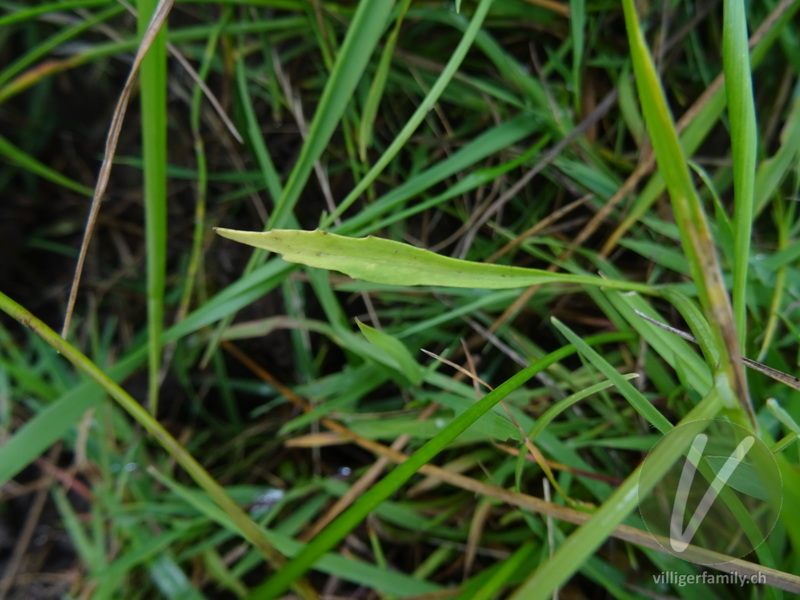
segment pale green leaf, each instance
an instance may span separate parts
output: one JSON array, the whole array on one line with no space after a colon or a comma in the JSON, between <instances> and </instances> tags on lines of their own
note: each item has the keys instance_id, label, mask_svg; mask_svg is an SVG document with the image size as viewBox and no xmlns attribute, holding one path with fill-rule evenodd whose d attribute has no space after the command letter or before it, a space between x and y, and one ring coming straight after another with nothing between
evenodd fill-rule
<instances>
[{"instance_id":1,"label":"pale green leaf","mask_svg":"<svg viewBox=\"0 0 800 600\"><path fill-rule=\"evenodd\" d=\"M274 230L262 233L216 228L217 233L226 238L283 255L284 260L318 268L339 271L354 278L382 284L399 285L432 285L450 287L490 289L505 289L552 283L567 283L598 286L652 294L657 293L652 286L638 283L607 279L596 276L553 273L542 270L471 262L438 255L432 252L394 241L372 237L354 239L322 231Z\"/></svg>"},{"instance_id":2,"label":"pale green leaf","mask_svg":"<svg viewBox=\"0 0 800 600\"><path fill-rule=\"evenodd\" d=\"M392 359L396 362L400 371L415 385L421 383L423 375L423 370L415 360L410 352L403 343L390 335L367 325L356 319L356 323L368 341L388 353Z\"/></svg>"}]
</instances>

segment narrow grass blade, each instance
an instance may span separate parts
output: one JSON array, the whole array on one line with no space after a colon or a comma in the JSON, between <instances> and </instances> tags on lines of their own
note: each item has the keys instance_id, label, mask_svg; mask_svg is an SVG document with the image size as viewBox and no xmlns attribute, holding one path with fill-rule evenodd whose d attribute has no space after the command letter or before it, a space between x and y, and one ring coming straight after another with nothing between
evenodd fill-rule
<instances>
[{"instance_id":1,"label":"narrow grass blade","mask_svg":"<svg viewBox=\"0 0 800 600\"><path fill-rule=\"evenodd\" d=\"M411 136L439 99L447 86L455 75L460 65L474 41L492 4L493 0L481 0L475 13L462 39L450 58L442 73L414 113L408 120L401 131L389 147L370 170L339 205L336 211L323 221L323 226L329 226L349 208L369 187L408 141Z\"/></svg>"},{"instance_id":2,"label":"narrow grass blade","mask_svg":"<svg viewBox=\"0 0 800 600\"><path fill-rule=\"evenodd\" d=\"M265 185L272 199L274 205L277 205L283 193L282 183L272 160L252 103L252 99L247 87L246 70L246 61L240 59L235 66L235 79L240 102L246 123L246 132L247 138L252 147L264 180Z\"/></svg>"},{"instance_id":3,"label":"narrow grass blade","mask_svg":"<svg viewBox=\"0 0 800 600\"><path fill-rule=\"evenodd\" d=\"M612 381L602 381L573 394L557 402L548 408L541 416L537 418L534 427L528 432L528 438L532 443L542 433L553 420L570 407L584 399L598 392L615 386ZM629 374L620 376L627 381L636 378L638 374Z\"/></svg>"},{"instance_id":4,"label":"narrow grass blade","mask_svg":"<svg viewBox=\"0 0 800 600\"><path fill-rule=\"evenodd\" d=\"M673 426L629 381L578 336L562 323L556 319L552 318L553 324L594 366L608 378L636 411L646 419L648 423L657 429L663 434L672 430Z\"/></svg>"},{"instance_id":5,"label":"narrow grass blade","mask_svg":"<svg viewBox=\"0 0 800 600\"><path fill-rule=\"evenodd\" d=\"M392 57L405 15L412 0L402 0L396 19L395 24L384 46L379 63L365 102L361 117L358 134L359 156L364 163L367 159L367 149L371 144L376 115L383 96L392 61Z\"/></svg>"},{"instance_id":6,"label":"narrow grass blade","mask_svg":"<svg viewBox=\"0 0 800 600\"><path fill-rule=\"evenodd\" d=\"M740 338L740 350L744 351L747 320L746 300L747 278L754 211L757 138L756 119L752 85L745 6L743 0L724 0L723 38L723 61L731 136L731 146L733 163L734 207L733 215L735 232L733 267L733 287L732 300L735 324Z\"/></svg>"},{"instance_id":7,"label":"narrow grass blade","mask_svg":"<svg viewBox=\"0 0 800 600\"><path fill-rule=\"evenodd\" d=\"M79 183L48 167L13 144L6 137L0 136L0 156L5 157L9 161L18 165L26 169L32 173L59 185L65 188L86 196L92 196L92 189Z\"/></svg>"},{"instance_id":8,"label":"narrow grass blade","mask_svg":"<svg viewBox=\"0 0 800 600\"><path fill-rule=\"evenodd\" d=\"M142 62L140 70L143 159L146 252L147 264L148 363L148 402L150 413L157 416L159 381L161 362L161 333L163 328L167 238L167 177L166 173L167 157L166 141L167 135L167 117L166 34L164 26L153 39L148 52ZM144 39L151 27L151 17L157 14L159 0L141 0L138 4L138 24L140 32Z\"/></svg>"},{"instance_id":9,"label":"narrow grass blade","mask_svg":"<svg viewBox=\"0 0 800 600\"><path fill-rule=\"evenodd\" d=\"M354 235L361 235L373 231L383 223L380 219L390 213L394 219L400 211L392 211L404 202L422 193L436 184L457 173L468 172L453 188L463 187L465 191L486 183L495 176L491 168L475 171L475 164L519 142L541 128L541 124L527 115L520 115L512 118L482 133L449 156L396 187L349 218L341 226L335 228L338 233ZM533 152L539 151L547 141L546 137L532 147ZM438 198L448 198L451 187L447 192L437 195ZM406 210L423 209L424 203Z\"/></svg>"}]
</instances>

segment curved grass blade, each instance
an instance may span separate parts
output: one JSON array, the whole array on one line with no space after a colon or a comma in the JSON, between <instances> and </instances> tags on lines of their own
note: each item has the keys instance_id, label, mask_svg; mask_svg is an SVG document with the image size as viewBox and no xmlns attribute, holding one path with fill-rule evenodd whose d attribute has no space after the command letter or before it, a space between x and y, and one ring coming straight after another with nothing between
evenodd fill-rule
<instances>
[{"instance_id":1,"label":"curved grass blade","mask_svg":"<svg viewBox=\"0 0 800 600\"><path fill-rule=\"evenodd\" d=\"M339 205L336 210L323 221L323 226L329 226L347 210L375 180L408 141L436 103L454 76L479 33L484 20L494 0L481 0L461 40L451 56L442 72L414 113L408 120L400 132L391 144L369 171ZM272 220L271 225L279 224Z\"/></svg>"},{"instance_id":2,"label":"curved grass blade","mask_svg":"<svg viewBox=\"0 0 800 600\"><path fill-rule=\"evenodd\" d=\"M630 382L578 336L562 323L553 317L552 321L556 328L604 375L608 378L636 411L646 419L648 423L664 434L671 431L673 427L669 420L660 413Z\"/></svg>"}]
</instances>

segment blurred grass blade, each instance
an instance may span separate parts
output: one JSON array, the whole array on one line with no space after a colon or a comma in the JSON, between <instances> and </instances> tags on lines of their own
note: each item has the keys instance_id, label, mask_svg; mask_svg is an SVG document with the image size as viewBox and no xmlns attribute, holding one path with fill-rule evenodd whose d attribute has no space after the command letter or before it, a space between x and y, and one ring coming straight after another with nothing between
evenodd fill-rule
<instances>
[{"instance_id":1,"label":"blurred grass blade","mask_svg":"<svg viewBox=\"0 0 800 600\"><path fill-rule=\"evenodd\" d=\"M765 487L763 482L759 476L759 472L754 465L744 462L735 463L735 466L731 467L730 462L730 457L720 456L706 456L705 459L711 467L714 473L719 477L724 477L725 483L732 488L752 497L760 499L764 501L769 501L769 495Z\"/></svg>"},{"instance_id":2,"label":"blurred grass blade","mask_svg":"<svg viewBox=\"0 0 800 600\"><path fill-rule=\"evenodd\" d=\"M572 58L572 81L574 97L574 107L576 111L581 111L581 97L582 93L580 76L584 57L584 45L586 37L585 27L586 21L586 11L585 0L569 0L571 40L573 45Z\"/></svg>"},{"instance_id":3,"label":"blurred grass blade","mask_svg":"<svg viewBox=\"0 0 800 600\"><path fill-rule=\"evenodd\" d=\"M679 227L682 244L701 303L714 334L714 342L720 357L720 367L727 377L730 388L752 424L756 423L743 370L739 359L741 355L731 305L723 279L720 265L700 200L693 185L687 163L674 126L655 67L644 39L635 10L633 0L623 0L625 19L639 97L659 168L664 178L671 200L676 222Z\"/></svg>"},{"instance_id":4,"label":"blurred grass blade","mask_svg":"<svg viewBox=\"0 0 800 600\"><path fill-rule=\"evenodd\" d=\"M77 193L91 197L93 192L92 189L79 183L48 167L13 144L6 138L0 135L0 155L6 158L7 160L20 166L34 174L53 182Z\"/></svg>"},{"instance_id":5,"label":"blurred grass blade","mask_svg":"<svg viewBox=\"0 0 800 600\"><path fill-rule=\"evenodd\" d=\"M235 241L281 254L286 261L342 272L356 279L392 285L422 285L488 289L506 289L548 283L572 283L642 292L646 294L657 294L656 289L648 285L593 276L556 273L535 269L479 263L455 259L394 241L373 237L354 239L321 231L277 230L262 233L216 228L217 234Z\"/></svg>"}]
</instances>

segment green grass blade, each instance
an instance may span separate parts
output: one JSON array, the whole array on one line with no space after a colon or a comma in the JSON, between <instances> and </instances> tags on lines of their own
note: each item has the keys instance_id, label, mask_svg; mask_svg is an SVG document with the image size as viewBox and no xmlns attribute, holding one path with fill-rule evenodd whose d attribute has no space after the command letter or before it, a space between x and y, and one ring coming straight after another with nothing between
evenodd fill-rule
<instances>
[{"instance_id":1,"label":"green grass blade","mask_svg":"<svg viewBox=\"0 0 800 600\"><path fill-rule=\"evenodd\" d=\"M572 60L572 83L575 96L574 105L576 111L580 111L581 107L581 78L580 78L584 55L584 44L586 36L585 28L586 20L586 6L585 0L570 0L570 16L571 40L573 45Z\"/></svg>"},{"instance_id":2,"label":"green grass blade","mask_svg":"<svg viewBox=\"0 0 800 600\"><path fill-rule=\"evenodd\" d=\"M148 344L148 404L151 414L156 415L158 406L159 376L161 365L161 335L163 327L167 240L167 177L166 173L167 157L166 141L167 135L167 115L166 32L163 27L154 40L140 67L142 131L144 170L144 192L147 271ZM159 4L158 0L140 0L138 7L138 20L139 32L143 36L149 27L151 17Z\"/></svg>"},{"instance_id":3,"label":"green grass blade","mask_svg":"<svg viewBox=\"0 0 800 600\"><path fill-rule=\"evenodd\" d=\"M355 320L359 328L368 341L386 352L396 361L400 371L406 376L413 385L419 385L423 378L424 373L422 369L406 346L396 338L384 332L369 326L357 319Z\"/></svg>"},{"instance_id":4,"label":"green grass blade","mask_svg":"<svg viewBox=\"0 0 800 600\"><path fill-rule=\"evenodd\" d=\"M375 230L376 224L383 216L414 196L420 195L429 188L455 174L467 171L477 163L519 142L541 128L540 124L528 115L521 115L512 118L482 133L451 155L396 187L377 200L354 215L335 230L339 233L346 233L352 235L362 235ZM464 191L489 182L494 174L491 169L470 172L453 187L464 186ZM534 144L533 151L539 151L545 142ZM445 197L449 191L438 196Z\"/></svg>"},{"instance_id":5,"label":"green grass blade","mask_svg":"<svg viewBox=\"0 0 800 600\"><path fill-rule=\"evenodd\" d=\"M747 320L746 298L748 269L754 212L757 135L755 109L752 85L745 6L743 0L724 0L723 40L723 60L731 135L731 145L733 164L735 242L734 246L732 302L736 327L740 338L740 350L744 351Z\"/></svg>"},{"instance_id":6,"label":"green grass blade","mask_svg":"<svg viewBox=\"0 0 800 600\"><path fill-rule=\"evenodd\" d=\"M578 336L562 323L556 319L552 318L555 327L601 372L610 380L636 411L646 419L648 423L664 434L672 430L673 426L629 381Z\"/></svg>"},{"instance_id":7,"label":"green grass blade","mask_svg":"<svg viewBox=\"0 0 800 600\"><path fill-rule=\"evenodd\" d=\"M273 162L266 144L252 103L252 99L247 87L246 70L246 61L238 60L235 67L235 78L241 106L245 117L247 138L254 151L266 187L272 199L274 205L277 205L283 193L283 188L278 174Z\"/></svg>"},{"instance_id":8,"label":"green grass blade","mask_svg":"<svg viewBox=\"0 0 800 600\"><path fill-rule=\"evenodd\" d=\"M0 136L0 156L4 157L11 162L20 166L34 174L59 185L65 188L86 196L92 197L94 193L92 189L77 182L69 178L45 165L10 142L7 138Z\"/></svg>"},{"instance_id":9,"label":"green grass blade","mask_svg":"<svg viewBox=\"0 0 800 600\"><path fill-rule=\"evenodd\" d=\"M773 197L778 186L792 170L798 155L800 155L800 95L793 102L780 137L780 146L773 156L761 162L756 175L756 213L760 213Z\"/></svg>"},{"instance_id":10,"label":"green grass blade","mask_svg":"<svg viewBox=\"0 0 800 600\"><path fill-rule=\"evenodd\" d=\"M107 0L65 0L56 2L48 3L28 8L24 8L17 6L14 11L4 16L0 17L0 27L4 27L24 21L29 20L44 14L59 11L66 11L81 8L88 8L94 6L101 6L107 4Z\"/></svg>"},{"instance_id":11,"label":"green grass blade","mask_svg":"<svg viewBox=\"0 0 800 600\"><path fill-rule=\"evenodd\" d=\"M125 10L123 6L113 6L104 11L87 19L72 27L67 28L39 44L35 49L12 63L0 72L0 89L4 88L14 77L32 65L38 60L45 57L60 45L121 13ZM152 12L148 12L148 18Z\"/></svg>"},{"instance_id":12,"label":"green grass blade","mask_svg":"<svg viewBox=\"0 0 800 600\"><path fill-rule=\"evenodd\" d=\"M383 97L388 75L390 70L393 55L404 18L410 4L412 0L402 0L396 20L395 25L390 34L383 49L379 63L365 102L361 118L358 134L359 156L362 162L367 162L367 150L372 141L372 135L379 106Z\"/></svg>"},{"instance_id":13,"label":"green grass blade","mask_svg":"<svg viewBox=\"0 0 800 600\"><path fill-rule=\"evenodd\" d=\"M551 422L570 407L584 399L600 391L613 387L614 383L610 381L602 381L573 394L555 403L546 410L541 416L537 418L534 426L528 433L528 439L532 442L544 431ZM620 376L627 381L637 377L636 373Z\"/></svg>"}]
</instances>

